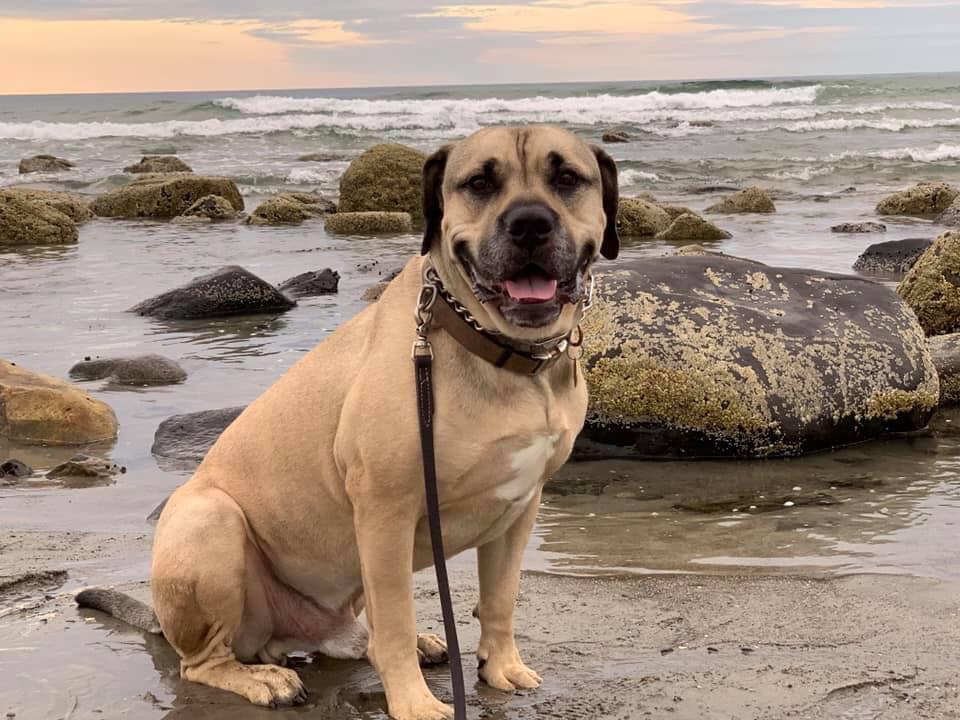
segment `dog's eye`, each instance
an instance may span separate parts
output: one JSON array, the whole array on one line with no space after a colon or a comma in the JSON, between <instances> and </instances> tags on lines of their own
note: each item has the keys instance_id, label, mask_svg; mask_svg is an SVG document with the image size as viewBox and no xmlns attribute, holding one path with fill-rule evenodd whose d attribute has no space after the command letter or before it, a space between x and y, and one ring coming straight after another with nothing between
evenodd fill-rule
<instances>
[{"instance_id":1,"label":"dog's eye","mask_svg":"<svg viewBox=\"0 0 960 720\"><path fill-rule=\"evenodd\" d=\"M562 189L569 190L577 187L580 182L580 178L574 171L566 170L557 175L557 185Z\"/></svg>"},{"instance_id":2,"label":"dog's eye","mask_svg":"<svg viewBox=\"0 0 960 720\"><path fill-rule=\"evenodd\" d=\"M470 189L479 194L488 194L495 188L492 182L486 175L477 175L470 179L467 184Z\"/></svg>"}]
</instances>

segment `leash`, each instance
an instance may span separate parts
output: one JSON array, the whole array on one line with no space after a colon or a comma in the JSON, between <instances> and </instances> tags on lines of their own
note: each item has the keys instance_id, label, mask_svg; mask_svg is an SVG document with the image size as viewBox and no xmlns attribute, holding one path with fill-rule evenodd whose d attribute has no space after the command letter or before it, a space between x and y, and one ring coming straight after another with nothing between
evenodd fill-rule
<instances>
[{"instance_id":1,"label":"leash","mask_svg":"<svg viewBox=\"0 0 960 720\"><path fill-rule=\"evenodd\" d=\"M425 278L416 309L417 337L413 349L421 447L424 472L427 512L433 556L447 645L454 702L455 720L466 720L466 704L463 668L451 598L444 552L437 483L433 425L434 409L434 400L432 376L433 350L427 336L433 316L432 309L439 295L439 286Z\"/></svg>"}]
</instances>

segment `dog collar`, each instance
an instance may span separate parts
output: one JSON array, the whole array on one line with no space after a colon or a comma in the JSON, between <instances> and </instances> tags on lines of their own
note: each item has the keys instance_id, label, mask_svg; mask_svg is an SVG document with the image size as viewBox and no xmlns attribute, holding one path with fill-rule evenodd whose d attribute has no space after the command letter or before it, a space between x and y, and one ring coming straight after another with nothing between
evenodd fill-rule
<instances>
[{"instance_id":1,"label":"dog collar","mask_svg":"<svg viewBox=\"0 0 960 720\"><path fill-rule=\"evenodd\" d=\"M441 328L468 351L498 368L525 375L536 375L550 367L565 355L574 360L578 357L582 343L582 332L578 323L592 300L593 283L591 277L590 298L585 306L582 300L577 305L577 323L570 333L535 343L519 343L508 339L503 335L486 330L444 287L435 269L430 264L425 264L422 285L415 314L417 322L418 335L426 332L433 327Z\"/></svg>"}]
</instances>

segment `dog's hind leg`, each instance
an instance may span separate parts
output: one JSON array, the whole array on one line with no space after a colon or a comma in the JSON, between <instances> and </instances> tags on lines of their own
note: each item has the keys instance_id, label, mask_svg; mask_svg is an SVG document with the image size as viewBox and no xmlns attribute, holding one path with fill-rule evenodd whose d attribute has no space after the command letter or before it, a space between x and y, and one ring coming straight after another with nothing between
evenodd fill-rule
<instances>
[{"instance_id":1,"label":"dog's hind leg","mask_svg":"<svg viewBox=\"0 0 960 720\"><path fill-rule=\"evenodd\" d=\"M236 657L253 658L271 636L270 615L262 611L258 596L263 593L259 578L251 577L247 554L254 551L247 535L247 526L241 509L228 495L214 488L184 488L173 497L162 515L155 539L151 583L156 613L166 637L181 657L181 676L185 679L239 694L254 704L273 707L303 703L306 692L296 672L270 664L245 666Z\"/></svg>"}]
</instances>

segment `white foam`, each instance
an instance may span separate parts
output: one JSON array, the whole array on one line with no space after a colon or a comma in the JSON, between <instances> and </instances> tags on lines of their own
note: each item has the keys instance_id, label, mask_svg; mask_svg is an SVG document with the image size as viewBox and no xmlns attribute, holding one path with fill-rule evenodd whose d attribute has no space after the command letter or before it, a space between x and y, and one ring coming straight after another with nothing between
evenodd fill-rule
<instances>
[{"instance_id":1,"label":"white foam","mask_svg":"<svg viewBox=\"0 0 960 720\"><path fill-rule=\"evenodd\" d=\"M620 186L629 186L640 183L648 182L660 182L661 178L657 174L634 169L627 169L620 172L618 176L618 182Z\"/></svg>"},{"instance_id":2,"label":"white foam","mask_svg":"<svg viewBox=\"0 0 960 720\"><path fill-rule=\"evenodd\" d=\"M811 132L862 129L873 129L891 132L901 132L908 129L925 129L941 127L947 128L960 127L960 117L928 120L887 117L883 117L876 120L833 118L782 124L771 127L760 128L761 131L776 129L799 133Z\"/></svg>"},{"instance_id":3,"label":"white foam","mask_svg":"<svg viewBox=\"0 0 960 720\"><path fill-rule=\"evenodd\" d=\"M925 148L909 147L868 153L868 157L897 160L908 160L925 163L934 163L952 160L960 160L960 145L941 144L934 148Z\"/></svg>"}]
</instances>

